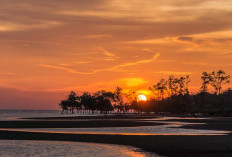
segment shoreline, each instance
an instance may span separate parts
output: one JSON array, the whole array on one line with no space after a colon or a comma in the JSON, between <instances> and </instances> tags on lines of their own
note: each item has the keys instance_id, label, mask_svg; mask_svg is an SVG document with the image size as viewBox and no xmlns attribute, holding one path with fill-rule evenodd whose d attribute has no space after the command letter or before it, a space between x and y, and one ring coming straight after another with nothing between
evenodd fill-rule
<instances>
[{"instance_id":1,"label":"shoreline","mask_svg":"<svg viewBox=\"0 0 232 157\"><path fill-rule=\"evenodd\" d=\"M76 134L54 133L42 133L34 132L12 131L4 131L0 130L0 140L32 140L55 141L65 141L88 142L99 143L112 144L132 146L138 148L140 148L146 151L155 153L161 155L173 157L182 156L216 156L221 156L225 155L230 156L232 155L232 135L220 136L201 136L203 135L195 136L188 136L180 135L182 136L174 135L176 136L154 135L138 135L140 136L134 135L115 135L93 134Z\"/></svg>"},{"instance_id":2,"label":"shoreline","mask_svg":"<svg viewBox=\"0 0 232 157\"><path fill-rule=\"evenodd\" d=\"M160 120L158 116L158 120L152 118L148 116L143 117L141 116L132 117L128 116L122 116L121 119L116 117L108 119L102 119L98 116L91 119L86 119L75 117L75 119L63 119L64 117L58 119L54 119L50 117L42 117L42 119L33 119L9 121L0 121L0 128L5 128L0 131L0 140L31 140L54 141L64 141L83 142L100 143L122 145L131 146L142 149L142 150L169 157L183 157L187 156L194 157L196 156L201 157L210 156L214 157L223 156L232 156L232 134L224 135L137 135L115 134L86 133L82 132L78 134L73 133L51 132L43 132L23 131L23 128L89 128L112 127L128 127L151 126L165 125L165 122L173 122L177 121L190 123L183 126L179 128L194 129L217 130L232 131L232 117L228 118L223 118L219 117L194 119L190 117L176 117L165 119ZM22 128L22 130L13 130L13 128ZM193 125L191 123L200 123Z\"/></svg>"},{"instance_id":3,"label":"shoreline","mask_svg":"<svg viewBox=\"0 0 232 157\"><path fill-rule=\"evenodd\" d=\"M164 125L164 123L154 122L141 121L125 120L83 120L79 121L65 120L54 121L38 120L23 121L16 120L18 121L0 121L0 128L90 128L109 127L128 127L145 126L149 126Z\"/></svg>"},{"instance_id":4,"label":"shoreline","mask_svg":"<svg viewBox=\"0 0 232 157\"><path fill-rule=\"evenodd\" d=\"M88 116L88 114L78 115L73 114L72 116L66 116L50 117L34 117L24 118L20 118L18 119L33 120L65 120L65 119L69 120L88 119L118 119L116 120L123 119L141 119L154 118L158 118L158 116L157 115L147 114L143 114L139 115L135 114L117 114L101 115L96 115L92 114L94 115L89 114Z\"/></svg>"}]
</instances>

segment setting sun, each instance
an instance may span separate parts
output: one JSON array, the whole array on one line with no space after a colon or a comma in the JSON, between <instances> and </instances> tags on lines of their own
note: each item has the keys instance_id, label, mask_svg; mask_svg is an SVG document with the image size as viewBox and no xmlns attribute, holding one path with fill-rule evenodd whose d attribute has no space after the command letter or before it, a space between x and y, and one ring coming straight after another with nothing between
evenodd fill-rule
<instances>
[{"instance_id":1,"label":"setting sun","mask_svg":"<svg viewBox=\"0 0 232 157\"><path fill-rule=\"evenodd\" d=\"M139 94L137 101L146 101L147 99L147 97L146 96L141 94L140 96Z\"/></svg>"}]
</instances>

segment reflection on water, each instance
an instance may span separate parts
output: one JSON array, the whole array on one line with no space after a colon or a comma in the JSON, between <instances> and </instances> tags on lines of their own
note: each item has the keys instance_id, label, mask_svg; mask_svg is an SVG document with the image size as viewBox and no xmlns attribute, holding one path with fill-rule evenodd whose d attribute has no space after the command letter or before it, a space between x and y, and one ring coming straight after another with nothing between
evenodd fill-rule
<instances>
[{"instance_id":1,"label":"reflection on water","mask_svg":"<svg viewBox=\"0 0 232 157\"><path fill-rule=\"evenodd\" d=\"M13 129L0 129L1 130L25 131L36 132L41 132L58 133L62 133L81 134L110 134L131 135L226 135L232 132L228 131L208 130L191 129L187 129L181 128L178 127L185 125L189 125L192 123L178 122L165 122L168 124L164 125L148 126L128 127L112 127L92 128L33 128ZM200 124L198 123L193 123L196 124Z\"/></svg>"},{"instance_id":2,"label":"reflection on water","mask_svg":"<svg viewBox=\"0 0 232 157\"><path fill-rule=\"evenodd\" d=\"M171 120L176 119L185 119L189 120L196 119L209 119L211 118L197 117L167 117L169 116L165 117L161 116L160 117L149 119L145 119L148 120L169 120L173 119Z\"/></svg>"},{"instance_id":3,"label":"reflection on water","mask_svg":"<svg viewBox=\"0 0 232 157\"><path fill-rule=\"evenodd\" d=\"M23 118L40 117L64 117L81 116L95 116L99 114L96 114L65 114L61 114L61 111L59 110L0 110L0 120L19 120L19 118Z\"/></svg>"},{"instance_id":4,"label":"reflection on water","mask_svg":"<svg viewBox=\"0 0 232 157\"><path fill-rule=\"evenodd\" d=\"M0 110L0 116L1 114L0 120L16 120L18 118L35 117L44 117L57 116L61 116L61 112L57 110Z\"/></svg>"},{"instance_id":5,"label":"reflection on water","mask_svg":"<svg viewBox=\"0 0 232 157\"><path fill-rule=\"evenodd\" d=\"M138 118L137 121L141 121L145 122L146 121L156 123L165 123L165 125L146 126L130 127L115 127L93 128L46 128L16 129L12 129L15 130L32 131L64 133L75 133L102 134L112 134L135 135L226 135L232 132L228 131L208 130L190 129L179 128L184 125L189 125L200 124L202 123L193 123L179 122L178 119L209 119L207 118L201 118L179 117L158 117L156 118L139 120ZM0 115L1 115L0 119L6 119L8 120L13 118L32 117L49 117L66 116L70 116L70 114L66 114L62 115L59 111L43 111L31 110L33 111L27 110L0 110ZM165 121L171 119L178 120L176 121ZM73 116L78 116L74 114ZM5 129L8 130L10 129Z\"/></svg>"},{"instance_id":6,"label":"reflection on water","mask_svg":"<svg viewBox=\"0 0 232 157\"><path fill-rule=\"evenodd\" d=\"M12 140L0 140L0 156L9 157L44 157L79 157L94 157L92 156L99 157L143 157L148 156L159 157L159 155L153 154L144 153L133 147L122 146L114 145L100 144L90 143L78 142L48 141L32 141Z\"/></svg>"}]
</instances>

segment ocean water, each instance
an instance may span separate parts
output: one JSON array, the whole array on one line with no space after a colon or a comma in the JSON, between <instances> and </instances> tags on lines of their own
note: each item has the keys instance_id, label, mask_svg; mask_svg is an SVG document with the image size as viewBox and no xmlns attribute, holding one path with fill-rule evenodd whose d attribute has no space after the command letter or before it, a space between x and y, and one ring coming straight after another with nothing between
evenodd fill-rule
<instances>
[{"instance_id":1,"label":"ocean water","mask_svg":"<svg viewBox=\"0 0 232 157\"><path fill-rule=\"evenodd\" d=\"M66 114L61 114L61 111L57 110L0 110L0 120L17 120L19 118L37 117L45 117L62 116L66 116Z\"/></svg>"},{"instance_id":2,"label":"ocean water","mask_svg":"<svg viewBox=\"0 0 232 157\"><path fill-rule=\"evenodd\" d=\"M193 129L189 129L179 128L182 126L187 125L191 125L200 124L198 123L189 123L177 121L167 121L165 120L172 119L185 119L187 118L175 117L158 117L156 118L143 120L141 121L145 121L157 123L165 123L165 125L146 126L128 127L112 127L90 128L35 128L7 129L0 129L1 130L17 130L41 132L45 132L68 133L88 133L93 134L91 133L98 134L116 134L139 135L226 135L232 132L228 131L208 130ZM0 120L19 120L19 118L42 117L58 117L77 116L77 114L61 114L61 110L0 110ZM84 115L85 116L95 116L100 114L78 114L78 116ZM193 119L200 119L198 118L190 118Z\"/></svg>"},{"instance_id":3,"label":"ocean water","mask_svg":"<svg viewBox=\"0 0 232 157\"><path fill-rule=\"evenodd\" d=\"M0 157L94 157L147 157L145 156L154 157L160 157L160 156L156 154L151 153L153 154L143 152L139 149L132 147L114 145L102 144L91 143L77 142L52 141L44 141L10 140L0 140Z\"/></svg>"},{"instance_id":4,"label":"ocean water","mask_svg":"<svg viewBox=\"0 0 232 157\"><path fill-rule=\"evenodd\" d=\"M0 140L0 157L28 157L26 156L35 157L77 157L81 156L86 157L92 156L99 157L97 156L104 157L140 157L149 156L160 157L156 154L150 154L133 147L113 145L93 143L76 142L52 141L35 141L13 140ZM129 127L113 127L91 128L26 128L10 129L4 128L0 130L10 130L36 132L45 132L66 133L81 134L79 133L94 134L115 134L138 135L225 135L232 132L224 131L209 130L189 129L179 128L184 125L195 125L195 123L186 123L178 121L165 121L168 119L181 119L178 117L158 117L158 118L142 120L157 123L167 123L164 125L147 126ZM61 114L61 111L57 111L55 110L51 111L31 110L0 110L0 120L16 120L20 118L41 117L46 117L77 116L77 114ZM89 116L93 116L90 113Z\"/></svg>"},{"instance_id":5,"label":"ocean water","mask_svg":"<svg viewBox=\"0 0 232 157\"><path fill-rule=\"evenodd\" d=\"M44 117L59 117L82 116L95 116L99 114L96 114L65 114L67 113L63 114L62 115L61 110L0 110L0 120L18 120L20 118Z\"/></svg>"},{"instance_id":6,"label":"ocean water","mask_svg":"<svg viewBox=\"0 0 232 157\"><path fill-rule=\"evenodd\" d=\"M0 157L94 157L144 157L148 156L155 157L160 157L159 155L152 153L146 152L134 147L114 145L93 143L77 142L53 141L42 141L20 140L0 140ZM58 117L73 116L77 116L77 114L61 114L61 111L51 110L52 111L44 110L0 110L0 119L5 121L10 120L21 120L18 118L42 117ZM90 115L88 116L93 116L93 114L82 114L85 116ZM9 128L5 130L10 130Z\"/></svg>"}]
</instances>

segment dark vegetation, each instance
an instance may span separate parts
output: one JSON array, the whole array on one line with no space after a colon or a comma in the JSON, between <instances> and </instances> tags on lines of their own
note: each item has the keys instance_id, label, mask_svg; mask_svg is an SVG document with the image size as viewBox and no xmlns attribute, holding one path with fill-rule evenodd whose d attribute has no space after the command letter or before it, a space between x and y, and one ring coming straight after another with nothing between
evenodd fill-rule
<instances>
[{"instance_id":1,"label":"dark vegetation","mask_svg":"<svg viewBox=\"0 0 232 157\"><path fill-rule=\"evenodd\" d=\"M176 77L172 75L166 80L162 79L154 85L148 89L152 92L151 100L145 101L137 101L137 97L138 95L136 91L132 91L128 93L123 93L121 88L118 86L114 92L104 91L99 91L95 93L91 94L86 92L78 96L75 92L71 92L66 100L62 100L59 105L63 109L62 113L65 111L73 113L75 109L77 112L87 112L92 113L97 112L106 114L112 111L117 113L122 113L131 112L140 113L144 112L151 113L165 113L188 114L220 115L227 116L232 116L232 90L228 89L223 91L222 90L223 85L230 82L230 75L227 75L225 71L220 70L218 71L214 71L209 73L203 72L201 77L202 85L199 92L195 94L190 94L189 88L190 79L189 75L180 77ZM209 87L213 88L215 92L209 92Z\"/></svg>"}]
</instances>

